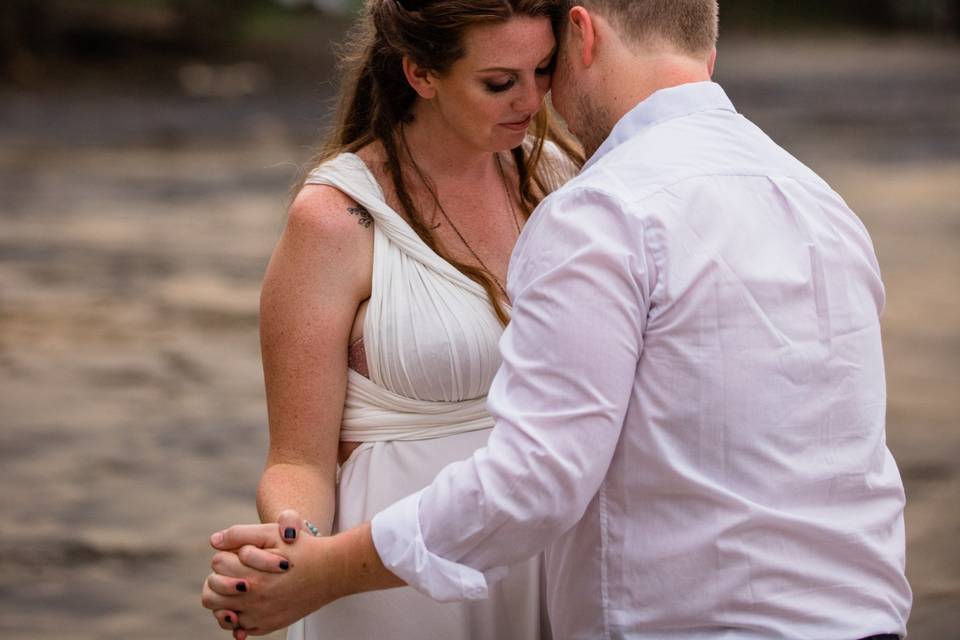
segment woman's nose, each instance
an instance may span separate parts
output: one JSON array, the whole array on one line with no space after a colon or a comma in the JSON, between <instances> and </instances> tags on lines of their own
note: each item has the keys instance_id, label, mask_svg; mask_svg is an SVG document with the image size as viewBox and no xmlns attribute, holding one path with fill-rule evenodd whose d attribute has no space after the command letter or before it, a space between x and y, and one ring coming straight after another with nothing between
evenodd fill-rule
<instances>
[{"instance_id":1,"label":"woman's nose","mask_svg":"<svg viewBox=\"0 0 960 640\"><path fill-rule=\"evenodd\" d=\"M537 110L540 106L547 89L549 88L548 83L542 82L538 79L523 83L522 91L518 95L513 105L515 110L521 112L532 112Z\"/></svg>"}]
</instances>

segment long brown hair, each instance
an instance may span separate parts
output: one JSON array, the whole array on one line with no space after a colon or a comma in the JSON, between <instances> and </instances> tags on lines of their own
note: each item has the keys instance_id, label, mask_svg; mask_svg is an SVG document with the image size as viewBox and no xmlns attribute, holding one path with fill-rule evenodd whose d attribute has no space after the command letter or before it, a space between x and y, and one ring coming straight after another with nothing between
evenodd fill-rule
<instances>
[{"instance_id":1,"label":"long brown hair","mask_svg":"<svg viewBox=\"0 0 960 640\"><path fill-rule=\"evenodd\" d=\"M420 67L442 74L464 55L463 34L471 26L504 22L515 16L544 17L551 19L556 33L564 3L557 0L367 0L363 15L350 33L341 51L341 88L335 120L326 140L315 154L297 188L301 188L308 173L325 161L343 152L355 152L375 141L381 143L387 157L386 168L399 202L413 229L432 250L484 288L500 321L506 325L508 317L499 299L493 276L482 268L462 263L444 252L413 202L402 167L403 145L398 132L402 124L412 121L412 111L417 95L407 81L402 68L402 58L407 55ZM551 139L576 166L582 165L583 157L578 145L554 124L547 109L542 107L532 124L533 143L510 150L518 171L522 215L526 218L550 189L545 168L541 166L544 140ZM425 184L434 195L432 184Z\"/></svg>"}]
</instances>

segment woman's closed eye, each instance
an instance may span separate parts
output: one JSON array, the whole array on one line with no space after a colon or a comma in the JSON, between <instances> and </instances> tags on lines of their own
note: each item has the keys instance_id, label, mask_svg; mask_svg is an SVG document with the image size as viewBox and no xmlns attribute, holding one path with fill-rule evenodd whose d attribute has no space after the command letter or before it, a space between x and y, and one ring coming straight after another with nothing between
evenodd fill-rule
<instances>
[{"instance_id":1,"label":"woman's closed eye","mask_svg":"<svg viewBox=\"0 0 960 640\"><path fill-rule=\"evenodd\" d=\"M549 63L541 67L537 67L535 71L536 75L541 76L551 76L554 72L556 61L556 57L554 54L551 58Z\"/></svg>"},{"instance_id":2,"label":"woman's closed eye","mask_svg":"<svg viewBox=\"0 0 960 640\"><path fill-rule=\"evenodd\" d=\"M484 83L488 91L492 93L498 93L506 91L513 87L516 83L516 78L511 78L503 82L499 82L487 81Z\"/></svg>"},{"instance_id":3,"label":"woman's closed eye","mask_svg":"<svg viewBox=\"0 0 960 640\"><path fill-rule=\"evenodd\" d=\"M488 91L492 93L498 93L506 91L510 89L515 85L517 81L516 77L513 77L503 82L485 81L484 83ZM551 63L545 66L536 68L534 73L538 76L543 77L548 77L552 75L554 68L553 60Z\"/></svg>"}]
</instances>

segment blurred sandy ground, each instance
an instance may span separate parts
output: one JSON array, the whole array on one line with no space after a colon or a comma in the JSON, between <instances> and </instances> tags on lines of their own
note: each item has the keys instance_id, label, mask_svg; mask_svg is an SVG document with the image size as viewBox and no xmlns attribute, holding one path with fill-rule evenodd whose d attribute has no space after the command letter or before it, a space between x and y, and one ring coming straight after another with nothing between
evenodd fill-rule
<instances>
[{"instance_id":1,"label":"blurred sandy ground","mask_svg":"<svg viewBox=\"0 0 960 640\"><path fill-rule=\"evenodd\" d=\"M199 586L208 569L207 534L229 523L254 520L253 496L267 441L256 329L258 285L272 246L282 226L287 190L326 113L325 68L297 90L273 88L255 69L192 68L180 80L210 94L230 94L230 73L253 83L243 98L192 97L143 83L128 90L0 91L0 635L7 640L51 638L225 638L198 604ZM916 39L723 41L719 77L742 111L830 181L862 217L874 238L887 285L888 303L884 321L889 387L889 441L908 487L908 570L916 595L911 638L960 638L960 470L960 296L960 47Z\"/></svg>"}]
</instances>

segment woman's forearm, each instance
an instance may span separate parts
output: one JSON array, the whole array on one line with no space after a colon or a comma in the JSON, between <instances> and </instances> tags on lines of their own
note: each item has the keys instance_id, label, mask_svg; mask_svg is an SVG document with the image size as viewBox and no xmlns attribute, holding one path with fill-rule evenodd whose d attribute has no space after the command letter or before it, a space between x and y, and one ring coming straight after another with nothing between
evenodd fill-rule
<instances>
[{"instance_id":1,"label":"woman's forearm","mask_svg":"<svg viewBox=\"0 0 960 640\"><path fill-rule=\"evenodd\" d=\"M269 523L276 522L279 515L284 509L294 509L317 526L324 535L328 535L332 529L335 510L335 475L322 473L317 467L286 463L275 463L267 467L262 474L257 495L257 509L262 522Z\"/></svg>"}]
</instances>

